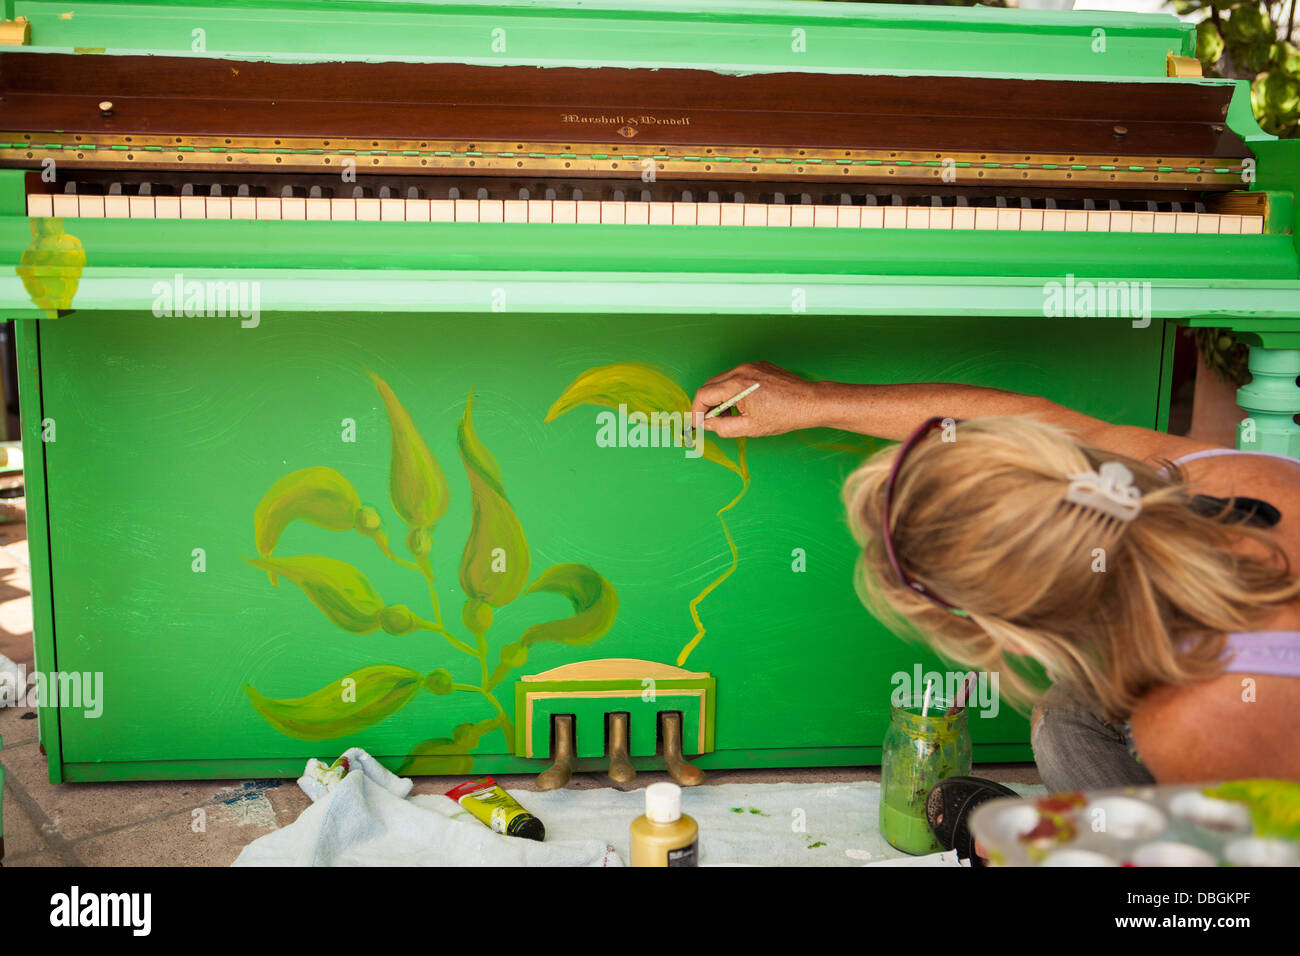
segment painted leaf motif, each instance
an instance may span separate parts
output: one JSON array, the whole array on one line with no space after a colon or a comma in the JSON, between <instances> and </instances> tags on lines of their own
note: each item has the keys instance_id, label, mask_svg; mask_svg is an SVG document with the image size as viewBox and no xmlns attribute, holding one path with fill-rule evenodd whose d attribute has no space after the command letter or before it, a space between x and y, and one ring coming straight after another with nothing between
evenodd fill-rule
<instances>
[{"instance_id":1,"label":"painted leaf motif","mask_svg":"<svg viewBox=\"0 0 1300 956\"><path fill-rule=\"evenodd\" d=\"M582 404L592 404L618 410L621 404L629 413L638 412L647 415L678 412L685 416L684 423L690 425L691 401L682 388L664 373L646 363L622 362L589 369L572 382L550 408L545 419L546 424ZM738 466L709 438L705 437L702 444L703 457L739 474Z\"/></svg>"},{"instance_id":2,"label":"painted leaf motif","mask_svg":"<svg viewBox=\"0 0 1300 956\"><path fill-rule=\"evenodd\" d=\"M452 737L431 738L417 745L398 768L398 775L451 774L465 775L472 771L474 757L469 753L476 748L483 736L500 726L500 719L492 718L478 723L464 723L456 727Z\"/></svg>"},{"instance_id":3,"label":"painted leaf motif","mask_svg":"<svg viewBox=\"0 0 1300 956\"><path fill-rule=\"evenodd\" d=\"M332 739L352 734L378 723L404 706L420 688L423 677L419 672L392 665L377 665L361 669L306 696L292 699L269 699L248 684L243 686L253 705L272 726L282 733L298 739L315 741Z\"/></svg>"},{"instance_id":4,"label":"painted leaf motif","mask_svg":"<svg viewBox=\"0 0 1300 956\"><path fill-rule=\"evenodd\" d=\"M251 564L274 575L283 576L299 587L307 596L336 626L354 633L371 633L380 627L384 603L365 576L351 565L320 555L305 554L291 557L250 559Z\"/></svg>"},{"instance_id":5,"label":"painted leaf motif","mask_svg":"<svg viewBox=\"0 0 1300 956\"><path fill-rule=\"evenodd\" d=\"M611 629L617 615L618 599L613 585L588 565L570 563L556 565L543 572L529 588L528 593L547 592L561 594L571 602L575 612L572 617L531 626L522 635L520 642L524 647L543 641L555 641L574 646L588 645L600 639Z\"/></svg>"},{"instance_id":6,"label":"painted leaf motif","mask_svg":"<svg viewBox=\"0 0 1300 956\"><path fill-rule=\"evenodd\" d=\"M394 509L410 528L428 528L437 522L447 510L448 490L444 473L417 430L409 414L386 382L372 372L368 372L385 403L391 430L390 495Z\"/></svg>"},{"instance_id":7,"label":"painted leaf motif","mask_svg":"<svg viewBox=\"0 0 1300 956\"><path fill-rule=\"evenodd\" d=\"M80 239L66 233L63 218L33 218L28 222L35 240L23 251L16 271L34 305L50 318L57 318L59 312L69 310L78 288L80 278L86 262L86 255Z\"/></svg>"},{"instance_id":8,"label":"painted leaf motif","mask_svg":"<svg viewBox=\"0 0 1300 956\"><path fill-rule=\"evenodd\" d=\"M254 515L255 537L258 554L264 557L271 555L284 529L294 520L303 520L330 531L345 531L354 528L362 505L358 493L345 477L332 468L317 466L295 471L277 480L259 502Z\"/></svg>"},{"instance_id":9,"label":"painted leaf motif","mask_svg":"<svg viewBox=\"0 0 1300 956\"><path fill-rule=\"evenodd\" d=\"M460 565L460 584L470 600L501 608L517 597L527 580L530 560L526 538L516 515L508 501L499 467L494 458L478 438L474 428L472 415L473 397L471 392L459 429L458 442L461 456L470 482L472 499L472 524Z\"/></svg>"}]
</instances>

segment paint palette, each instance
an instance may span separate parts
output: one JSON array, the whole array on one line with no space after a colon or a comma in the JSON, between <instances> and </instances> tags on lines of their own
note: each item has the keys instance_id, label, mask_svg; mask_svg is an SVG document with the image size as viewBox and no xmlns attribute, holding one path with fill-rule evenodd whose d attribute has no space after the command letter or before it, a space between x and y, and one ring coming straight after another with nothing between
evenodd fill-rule
<instances>
[{"instance_id":1,"label":"paint palette","mask_svg":"<svg viewBox=\"0 0 1300 956\"><path fill-rule=\"evenodd\" d=\"M1214 784L1168 785L1053 794L1030 799L1012 798L993 800L978 807L971 820L972 831L987 851L991 866L1300 866L1300 784L1285 781L1253 780Z\"/></svg>"}]
</instances>

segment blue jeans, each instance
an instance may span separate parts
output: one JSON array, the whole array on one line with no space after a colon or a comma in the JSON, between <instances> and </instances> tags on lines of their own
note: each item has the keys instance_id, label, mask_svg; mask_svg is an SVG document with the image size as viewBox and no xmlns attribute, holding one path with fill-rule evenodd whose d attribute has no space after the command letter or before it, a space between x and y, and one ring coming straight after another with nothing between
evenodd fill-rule
<instances>
[{"instance_id":1,"label":"blue jeans","mask_svg":"<svg viewBox=\"0 0 1300 956\"><path fill-rule=\"evenodd\" d=\"M1099 789L1156 783L1153 776L1129 751L1124 728L1109 722L1082 704L1069 698L1053 686L1035 709L1036 722L1031 734L1031 742L1038 771L1049 792Z\"/></svg>"}]
</instances>

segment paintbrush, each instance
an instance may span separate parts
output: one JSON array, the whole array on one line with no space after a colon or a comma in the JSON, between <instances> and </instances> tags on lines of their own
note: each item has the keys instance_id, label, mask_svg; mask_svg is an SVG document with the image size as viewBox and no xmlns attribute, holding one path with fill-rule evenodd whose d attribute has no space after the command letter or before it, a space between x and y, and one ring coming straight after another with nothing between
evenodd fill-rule
<instances>
[{"instance_id":1,"label":"paintbrush","mask_svg":"<svg viewBox=\"0 0 1300 956\"><path fill-rule=\"evenodd\" d=\"M946 712L946 716L954 716L966 706L968 701L972 682L976 675L974 671L970 671L967 675L957 694L956 699Z\"/></svg>"},{"instance_id":2,"label":"paintbrush","mask_svg":"<svg viewBox=\"0 0 1300 956\"><path fill-rule=\"evenodd\" d=\"M755 383L704 414L705 419L717 417L734 406L740 401L758 389L761 383ZM684 434L688 439L693 430L693 426L687 425Z\"/></svg>"}]
</instances>

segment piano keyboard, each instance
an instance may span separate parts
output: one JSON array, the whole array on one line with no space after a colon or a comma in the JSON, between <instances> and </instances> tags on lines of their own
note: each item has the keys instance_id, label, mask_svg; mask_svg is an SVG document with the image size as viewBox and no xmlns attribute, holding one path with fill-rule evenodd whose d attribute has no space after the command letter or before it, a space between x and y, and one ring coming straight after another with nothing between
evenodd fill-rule
<instances>
[{"instance_id":1,"label":"piano keyboard","mask_svg":"<svg viewBox=\"0 0 1300 956\"><path fill-rule=\"evenodd\" d=\"M966 229L985 230L1207 234L1263 234L1263 216L1193 212L957 206L862 205L507 199L328 198L243 196L90 195L66 194L28 194L29 217L145 219L211 219L327 221L519 223L633 225L744 226L915 229Z\"/></svg>"}]
</instances>

